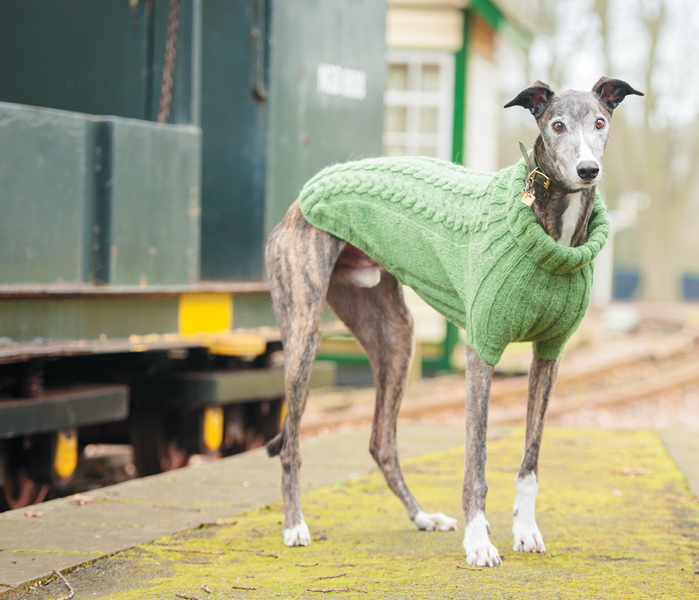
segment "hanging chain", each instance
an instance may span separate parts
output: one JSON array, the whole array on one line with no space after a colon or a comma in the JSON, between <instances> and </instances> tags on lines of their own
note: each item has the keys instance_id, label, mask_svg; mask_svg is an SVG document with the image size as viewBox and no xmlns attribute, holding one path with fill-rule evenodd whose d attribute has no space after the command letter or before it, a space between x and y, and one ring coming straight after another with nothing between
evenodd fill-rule
<instances>
[{"instance_id":1,"label":"hanging chain","mask_svg":"<svg viewBox=\"0 0 699 600\"><path fill-rule=\"evenodd\" d=\"M157 117L157 123L166 123L169 115L169 108L172 96L171 94L173 82L173 78L179 22L179 13L180 5L179 0L170 0L169 18L167 36L165 58L161 87L161 92Z\"/></svg>"}]
</instances>

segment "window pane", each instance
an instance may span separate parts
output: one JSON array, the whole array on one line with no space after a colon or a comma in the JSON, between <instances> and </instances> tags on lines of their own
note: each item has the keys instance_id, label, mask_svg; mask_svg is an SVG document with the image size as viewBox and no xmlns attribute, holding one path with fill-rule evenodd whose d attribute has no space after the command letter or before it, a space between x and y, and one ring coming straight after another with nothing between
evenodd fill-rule
<instances>
[{"instance_id":1,"label":"window pane","mask_svg":"<svg viewBox=\"0 0 699 600\"><path fill-rule=\"evenodd\" d=\"M420 133L429 134L438 134L438 107L420 107Z\"/></svg>"},{"instance_id":2,"label":"window pane","mask_svg":"<svg viewBox=\"0 0 699 600\"><path fill-rule=\"evenodd\" d=\"M424 64L421 69L421 90L429 92L439 92L440 76L440 65L434 65Z\"/></svg>"},{"instance_id":3,"label":"window pane","mask_svg":"<svg viewBox=\"0 0 699 600\"><path fill-rule=\"evenodd\" d=\"M418 154L422 156L435 157L437 157L437 151L436 147L425 146L421 146L420 148L419 146Z\"/></svg>"},{"instance_id":4,"label":"window pane","mask_svg":"<svg viewBox=\"0 0 699 600\"><path fill-rule=\"evenodd\" d=\"M390 132L406 132L407 107L403 106L387 106L385 116L385 131Z\"/></svg>"},{"instance_id":5,"label":"window pane","mask_svg":"<svg viewBox=\"0 0 699 600\"><path fill-rule=\"evenodd\" d=\"M397 146L384 146L384 156L405 156L405 147L401 146Z\"/></svg>"},{"instance_id":6,"label":"window pane","mask_svg":"<svg viewBox=\"0 0 699 600\"><path fill-rule=\"evenodd\" d=\"M394 90L407 90L408 86L408 64L390 64L388 74L387 88Z\"/></svg>"}]
</instances>

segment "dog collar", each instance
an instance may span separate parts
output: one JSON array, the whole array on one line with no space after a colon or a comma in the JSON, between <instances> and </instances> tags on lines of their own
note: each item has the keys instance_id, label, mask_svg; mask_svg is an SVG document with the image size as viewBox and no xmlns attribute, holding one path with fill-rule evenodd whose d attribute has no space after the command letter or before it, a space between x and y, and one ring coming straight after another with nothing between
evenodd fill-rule
<instances>
[{"instance_id":1,"label":"dog collar","mask_svg":"<svg viewBox=\"0 0 699 600\"><path fill-rule=\"evenodd\" d=\"M565 193L575 193L579 192L584 188L579 188L575 190L570 190L559 187L552 183L551 179L544 171L534 153L534 161L533 163L523 143L520 140L519 146L526 163L528 174L525 180L525 186L521 193L520 200L526 205L530 207L536 199L534 188L534 182L538 183L546 189L552 188Z\"/></svg>"}]
</instances>

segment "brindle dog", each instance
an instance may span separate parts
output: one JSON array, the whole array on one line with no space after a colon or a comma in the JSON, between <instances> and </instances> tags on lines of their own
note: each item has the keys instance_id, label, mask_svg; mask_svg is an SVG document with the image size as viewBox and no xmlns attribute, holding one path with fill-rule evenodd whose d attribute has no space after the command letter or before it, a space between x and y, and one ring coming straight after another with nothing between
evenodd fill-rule
<instances>
[{"instance_id":1,"label":"brindle dog","mask_svg":"<svg viewBox=\"0 0 699 600\"><path fill-rule=\"evenodd\" d=\"M404 300L401 284L373 260L341 239L317 229L304 220L296 200L270 235L265 253L270 288L284 348L287 413L281 433L267 445L269 456L280 454L283 468L282 484L285 512L283 539L287 546L310 545L311 538L300 507L300 484L299 425L307 397L311 367L320 342L322 314L325 300L351 331L369 356L376 389L376 405L370 449L390 488L403 503L418 530L457 530L457 521L440 513L425 513L407 487L400 469L396 443L396 422L413 352L413 320ZM553 184L547 189L535 182L536 201L532 208L541 227L560 244L577 246L585 243L597 183L602 175L601 161L606 145L613 111L627 94L643 95L623 81L601 77L591 92L567 91L556 95L547 85L537 81L505 106L520 105L532 111L541 132L534 144L534 156ZM493 367L482 360L473 350L467 347L466 406L467 431L463 507L465 514L464 546L469 564L494 566L501 563L498 551L488 538L490 528L485 517L486 482L485 477L487 413ZM543 360L534 354L529 379L525 448L521 467L515 479L517 496L514 506L514 551L542 552L546 549L535 519L538 459L547 405L555 384L560 360Z\"/></svg>"}]
</instances>

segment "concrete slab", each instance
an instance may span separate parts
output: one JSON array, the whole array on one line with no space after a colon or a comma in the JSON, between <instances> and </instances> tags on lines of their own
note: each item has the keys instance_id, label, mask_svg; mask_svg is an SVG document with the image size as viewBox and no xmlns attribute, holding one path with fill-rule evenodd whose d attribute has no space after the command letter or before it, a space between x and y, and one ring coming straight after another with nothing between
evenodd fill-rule
<instances>
[{"instance_id":1,"label":"concrete slab","mask_svg":"<svg viewBox=\"0 0 699 600\"><path fill-rule=\"evenodd\" d=\"M178 527L147 527L84 525L59 525L48 523L42 523L37 520L24 522L12 520L4 520L1 525L0 550L20 550L94 554L96 556L109 554L179 531Z\"/></svg>"},{"instance_id":2,"label":"concrete slab","mask_svg":"<svg viewBox=\"0 0 699 600\"><path fill-rule=\"evenodd\" d=\"M667 430L659 432L662 440L671 456L675 461L686 476L690 488L697 498L699 498L699 432L688 430Z\"/></svg>"},{"instance_id":3,"label":"concrete slab","mask_svg":"<svg viewBox=\"0 0 699 600\"><path fill-rule=\"evenodd\" d=\"M263 448L245 454L227 458L220 461L131 481L90 492L95 502L82 506L73 505L68 498L54 500L31 509L44 513L40 519L27 519L25 508L0 514L0 551L0 556L33 555L40 551L41 561L21 559L27 569L21 570L10 560L13 575L5 585L21 585L46 575L53 569L65 569L173 533L197 527L200 523L237 515L254 507L280 501L281 468L278 458L270 459ZM308 439L300 444L303 458L302 487L306 491L377 470L369 451L370 429L363 428L352 432ZM405 459L464 445L464 428L460 422L458 426L405 424L399 427L399 455Z\"/></svg>"},{"instance_id":4,"label":"concrete slab","mask_svg":"<svg viewBox=\"0 0 699 600\"><path fill-rule=\"evenodd\" d=\"M462 598L552 600L655 598L680 599L699 598L699 503L686 491L683 476L654 432L548 428L543 445L536 518L547 545L546 554L525 554L512 551L513 470L521 459L524 431L520 427L490 443L486 468L488 484L488 519L492 527L491 539L505 561L498 569L465 569L461 499L463 452L460 447L420 457L405 465L406 479L426 510L441 510L459 520L462 531L416 532L400 503L388 490L380 474L375 473L305 493L301 501L312 533L325 533L308 547L287 548L281 538L281 504L236 516L236 525L188 530L166 544L162 541L134 548L67 575L77 597L116 600L159 600L177 597L203 598L202 585L212 589L211 598L254 598L260 600L321 597L321 593L378 600L404 600L408 598ZM30 600L46 600L65 595L65 586L58 580L22 596Z\"/></svg>"},{"instance_id":5,"label":"concrete slab","mask_svg":"<svg viewBox=\"0 0 699 600\"><path fill-rule=\"evenodd\" d=\"M32 519L32 525L49 523L54 524L84 526L108 526L115 523L120 526L143 527L160 527L165 528L182 527L186 528L198 526L201 522L210 522L228 515L229 509L214 507L189 507L151 502L138 503L108 498L99 498L93 503L80 506L74 504L66 497L41 504L37 508L44 515L38 519ZM22 511L12 511L2 520L26 522L27 518Z\"/></svg>"},{"instance_id":6,"label":"concrete slab","mask_svg":"<svg viewBox=\"0 0 699 600\"><path fill-rule=\"evenodd\" d=\"M19 552L0 552L0 586L12 587L20 584L25 581L31 581L51 575L53 569L61 570L70 567L78 561L84 564L99 557L88 553L80 554L45 553Z\"/></svg>"}]
</instances>

